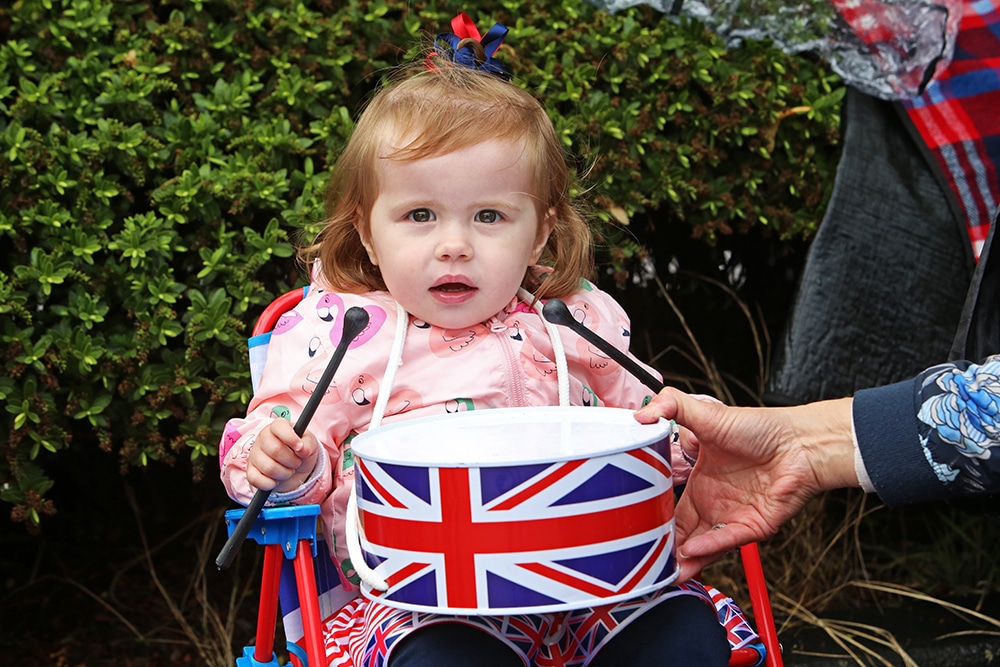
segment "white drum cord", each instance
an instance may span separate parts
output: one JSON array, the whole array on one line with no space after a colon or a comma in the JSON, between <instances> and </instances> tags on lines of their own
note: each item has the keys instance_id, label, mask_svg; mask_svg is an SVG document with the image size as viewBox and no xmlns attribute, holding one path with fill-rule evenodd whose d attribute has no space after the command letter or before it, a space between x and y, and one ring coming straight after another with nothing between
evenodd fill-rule
<instances>
[{"instance_id":1,"label":"white drum cord","mask_svg":"<svg viewBox=\"0 0 1000 667\"><path fill-rule=\"evenodd\" d=\"M372 589L385 592L388 588L388 583L376 574L374 570L368 566L362 550L357 501L357 481L351 487L348 503L345 527L348 551L351 563L360 579ZM388 361L373 411L373 415L369 427L369 431L380 426L386 410L397 371L402 362L402 352L409 323L409 315L397 301L396 306L397 321L394 337Z\"/></svg>"},{"instance_id":2,"label":"white drum cord","mask_svg":"<svg viewBox=\"0 0 1000 667\"><path fill-rule=\"evenodd\" d=\"M348 551L351 564L359 578L372 589L383 592L388 589L388 583L376 574L374 570L367 565L361 546L361 539L359 527L357 500L356 484L352 486L348 501L345 527Z\"/></svg>"},{"instance_id":3,"label":"white drum cord","mask_svg":"<svg viewBox=\"0 0 1000 667\"><path fill-rule=\"evenodd\" d=\"M543 314L543 303L532 294L521 287L518 292L518 296L525 302L532 305L533 310L538 314L549 336L553 349L557 371L559 406L570 406L568 365L564 346L557 326L546 319Z\"/></svg>"}]
</instances>

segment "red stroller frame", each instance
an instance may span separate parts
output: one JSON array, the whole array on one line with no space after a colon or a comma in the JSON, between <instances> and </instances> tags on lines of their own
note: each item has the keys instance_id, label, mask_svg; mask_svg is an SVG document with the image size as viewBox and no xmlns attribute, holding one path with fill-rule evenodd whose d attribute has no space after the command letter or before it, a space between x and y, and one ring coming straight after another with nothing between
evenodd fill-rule
<instances>
[{"instance_id":1,"label":"red stroller frame","mask_svg":"<svg viewBox=\"0 0 1000 667\"><path fill-rule=\"evenodd\" d=\"M305 656L298 655L299 644L288 642L293 664L317 664L316 657L325 655L320 623L321 619L315 575L314 560L318 555L317 522L321 507L317 505L264 508L247 536L265 547L255 644L244 648L243 656L236 660L237 667L253 667L259 665L278 665L273 649L282 567L286 560L293 564L304 632ZM243 509L226 511L226 522L230 534L243 514ZM303 660L306 656L313 656L313 661ZM319 557L328 558L325 552Z\"/></svg>"},{"instance_id":2,"label":"red stroller frame","mask_svg":"<svg viewBox=\"0 0 1000 667\"><path fill-rule=\"evenodd\" d=\"M322 537L317 533L318 505L265 507L247 536L265 547L265 551L255 644L244 648L243 655L236 660L237 667L279 666L273 647L283 565L293 564L291 572L286 570L286 579L293 571L301 618L301 637L288 636L288 649L292 664L298 667L325 665L325 652L322 631L323 616L320 609L317 575L332 561L325 552L326 548L317 549ZM740 551L752 609L764 651L752 646L734 649L729 662L730 667L784 667L757 543L741 546ZM253 328L251 342L264 342L281 315L292 309L307 293L308 287L294 290L278 297L264 310ZM231 534L243 513L243 508L226 511L226 524Z\"/></svg>"}]
</instances>

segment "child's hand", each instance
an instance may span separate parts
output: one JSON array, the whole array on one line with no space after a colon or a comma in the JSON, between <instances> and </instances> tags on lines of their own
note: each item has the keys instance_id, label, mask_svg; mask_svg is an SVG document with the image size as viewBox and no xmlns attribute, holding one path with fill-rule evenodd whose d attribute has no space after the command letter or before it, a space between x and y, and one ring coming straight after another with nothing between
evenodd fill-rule
<instances>
[{"instance_id":1,"label":"child's hand","mask_svg":"<svg viewBox=\"0 0 1000 667\"><path fill-rule=\"evenodd\" d=\"M699 451L699 443L693 432L683 426L677 425L678 431L678 440L671 446L671 465L673 477L673 484L676 486L685 484L696 462Z\"/></svg>"},{"instance_id":2,"label":"child's hand","mask_svg":"<svg viewBox=\"0 0 1000 667\"><path fill-rule=\"evenodd\" d=\"M671 463L673 471L673 480L675 485L685 484L698 458L700 444L695 434L684 426L677 424L679 437L672 447L671 454ZM690 396L698 400L723 404L717 399L708 395L696 394Z\"/></svg>"},{"instance_id":3,"label":"child's hand","mask_svg":"<svg viewBox=\"0 0 1000 667\"><path fill-rule=\"evenodd\" d=\"M314 436L308 432L299 438L290 422L280 418L273 421L259 433L248 457L247 479L255 488L270 491L287 492L298 488L309 476L315 468L320 447Z\"/></svg>"}]
</instances>

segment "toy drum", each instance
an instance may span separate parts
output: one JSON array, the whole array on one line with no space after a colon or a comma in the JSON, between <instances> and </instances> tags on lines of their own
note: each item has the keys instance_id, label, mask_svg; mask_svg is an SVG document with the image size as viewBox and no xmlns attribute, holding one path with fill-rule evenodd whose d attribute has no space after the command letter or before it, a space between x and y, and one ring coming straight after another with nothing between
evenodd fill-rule
<instances>
[{"instance_id":1,"label":"toy drum","mask_svg":"<svg viewBox=\"0 0 1000 667\"><path fill-rule=\"evenodd\" d=\"M489 410L423 418L382 426L353 439L360 543L366 564L389 586L383 592L364 582L361 590L368 597L398 608L454 614L499 615L550 612L605 604L645 594L676 579L673 527L674 507L669 449L673 428L667 421L645 426L635 421L631 410L587 407L533 407Z\"/></svg>"}]
</instances>

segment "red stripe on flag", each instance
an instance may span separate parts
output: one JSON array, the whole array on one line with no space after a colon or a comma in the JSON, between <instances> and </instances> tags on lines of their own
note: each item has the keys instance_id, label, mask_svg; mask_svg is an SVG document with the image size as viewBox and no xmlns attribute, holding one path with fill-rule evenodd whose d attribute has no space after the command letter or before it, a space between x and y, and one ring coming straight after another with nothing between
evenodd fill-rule
<instances>
[{"instance_id":1,"label":"red stripe on flag","mask_svg":"<svg viewBox=\"0 0 1000 667\"><path fill-rule=\"evenodd\" d=\"M585 460L568 461L554 470L548 469L539 474L545 474L544 478L498 504L491 507L490 510L509 510L536 495L542 490L548 488L565 477L585 463Z\"/></svg>"},{"instance_id":2,"label":"red stripe on flag","mask_svg":"<svg viewBox=\"0 0 1000 667\"><path fill-rule=\"evenodd\" d=\"M422 563L416 562L410 564L394 573L385 580L391 586L405 580L417 572L430 566L430 563Z\"/></svg>"},{"instance_id":3,"label":"red stripe on flag","mask_svg":"<svg viewBox=\"0 0 1000 667\"><path fill-rule=\"evenodd\" d=\"M402 509L407 507L392 495L385 487L381 485L367 467L362 459L358 458L356 462L360 467L364 475L365 482L371 485L382 498L392 507Z\"/></svg>"},{"instance_id":4,"label":"red stripe on flag","mask_svg":"<svg viewBox=\"0 0 1000 667\"><path fill-rule=\"evenodd\" d=\"M672 477L672 473L669 467L661 457L650 450L646 448L639 448L641 449L631 450L627 453L631 456L643 462L656 470L664 477L668 479Z\"/></svg>"},{"instance_id":5,"label":"red stripe on flag","mask_svg":"<svg viewBox=\"0 0 1000 667\"><path fill-rule=\"evenodd\" d=\"M571 574L537 562L529 563L518 563L518 566L535 573L549 578L565 585L573 587L598 597L607 597L635 588L638 582L647 574L662 552L666 543L666 539L660 539L657 544L652 554L648 556L639 570L622 585L616 588L604 587Z\"/></svg>"}]
</instances>

